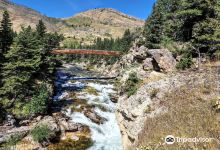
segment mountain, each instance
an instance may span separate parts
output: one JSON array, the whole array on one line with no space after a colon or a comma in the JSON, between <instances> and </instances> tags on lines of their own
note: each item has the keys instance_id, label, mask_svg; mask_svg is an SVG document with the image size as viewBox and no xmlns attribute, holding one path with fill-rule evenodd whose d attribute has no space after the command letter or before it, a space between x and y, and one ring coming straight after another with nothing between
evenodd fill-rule
<instances>
[{"instance_id":1,"label":"mountain","mask_svg":"<svg viewBox=\"0 0 220 150\"><path fill-rule=\"evenodd\" d=\"M0 0L0 19L2 19L2 14L4 10L8 10L11 19L13 24L13 28L15 31L19 31L21 30L21 26L26 26L30 25L31 27L35 27L39 20L42 19L46 25L48 29L48 31L59 31L59 29L66 26L64 22L61 21L63 20L48 17L44 15L43 15L36 11L30 8L27 8L27 7L15 4L7 0Z\"/></svg>"},{"instance_id":2,"label":"mountain","mask_svg":"<svg viewBox=\"0 0 220 150\"><path fill-rule=\"evenodd\" d=\"M77 35L84 34L82 35L88 35L88 33L92 34L88 36L91 36L112 37L114 38L122 36L126 28L133 29L143 26L144 22L144 21L138 19L127 15L110 8L102 8L98 9L95 9L80 13L70 18L63 19L67 24L73 26L77 32Z\"/></svg>"},{"instance_id":3,"label":"mountain","mask_svg":"<svg viewBox=\"0 0 220 150\"><path fill-rule=\"evenodd\" d=\"M95 9L84 12L77 14L73 17L60 19L48 17L30 8L20 5L18 5L7 0L0 0L0 19L2 18L2 14L4 10L8 10L13 24L13 29L18 32L21 30L21 26L26 26L30 25L31 27L35 27L39 20L42 19L47 27L48 31L51 32L57 31L58 32L64 34L65 37L74 37L77 39L82 39L86 41L93 41L97 37L103 37L101 38L108 37L106 38L112 37L114 38L121 37L125 30L129 28L129 29L134 30L135 28L142 27L144 23L144 21L127 15L113 9L106 8L102 9Z\"/></svg>"}]
</instances>

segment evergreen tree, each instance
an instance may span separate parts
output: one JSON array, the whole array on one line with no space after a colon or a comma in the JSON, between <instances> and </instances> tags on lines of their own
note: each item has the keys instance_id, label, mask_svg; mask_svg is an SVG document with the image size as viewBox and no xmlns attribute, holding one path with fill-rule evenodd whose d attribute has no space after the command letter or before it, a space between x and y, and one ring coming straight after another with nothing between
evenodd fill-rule
<instances>
[{"instance_id":1,"label":"evergreen tree","mask_svg":"<svg viewBox=\"0 0 220 150\"><path fill-rule=\"evenodd\" d=\"M125 52L127 52L130 48L132 45L131 46L133 39L132 35L129 29L127 29L124 33L124 34L121 40L122 47L122 51Z\"/></svg>"},{"instance_id":2,"label":"evergreen tree","mask_svg":"<svg viewBox=\"0 0 220 150\"><path fill-rule=\"evenodd\" d=\"M36 30L39 37L40 38L44 38L44 37L46 33L46 27L43 21L41 20L39 20L39 22L36 26Z\"/></svg>"},{"instance_id":3,"label":"evergreen tree","mask_svg":"<svg viewBox=\"0 0 220 150\"><path fill-rule=\"evenodd\" d=\"M12 24L8 13L7 11L4 11L3 16L3 18L1 22L0 29L0 88L2 85L2 67L5 60L4 55L10 48L11 45L13 41L13 32L11 28Z\"/></svg>"},{"instance_id":4,"label":"evergreen tree","mask_svg":"<svg viewBox=\"0 0 220 150\"><path fill-rule=\"evenodd\" d=\"M162 13L160 9L159 11L159 7L157 3L153 8L153 12L151 16L146 20L145 25L144 35L146 38L146 46L149 48L158 48L161 41L162 31Z\"/></svg>"},{"instance_id":5,"label":"evergreen tree","mask_svg":"<svg viewBox=\"0 0 220 150\"><path fill-rule=\"evenodd\" d=\"M36 35L34 31L32 30L30 26L27 28L22 28L22 30L18 35L15 40L15 42L12 47L7 53L5 56L7 60L8 61L4 64L3 71L3 86L0 93L6 96L10 99L15 99L20 96L26 96L30 94L31 90L30 84L32 83L31 81L33 74L39 71L39 67L41 63L40 49L41 49L40 41L38 40Z\"/></svg>"},{"instance_id":6,"label":"evergreen tree","mask_svg":"<svg viewBox=\"0 0 220 150\"><path fill-rule=\"evenodd\" d=\"M154 7L153 11L150 17L146 20L144 32L144 35L146 39L146 46L149 48L159 48L162 42L168 38L176 42L189 43L193 46L187 50L196 53L199 51L207 53L208 52L212 53L219 49L219 42L220 44L219 37L220 32L219 17L219 0L158 0Z\"/></svg>"},{"instance_id":7,"label":"evergreen tree","mask_svg":"<svg viewBox=\"0 0 220 150\"><path fill-rule=\"evenodd\" d=\"M10 48L10 47L13 42L13 31L11 27L12 25L9 15L10 14L6 11L4 11L3 16L3 18L1 22L0 31L0 51L1 55L5 53L7 53L7 52Z\"/></svg>"},{"instance_id":8,"label":"evergreen tree","mask_svg":"<svg viewBox=\"0 0 220 150\"><path fill-rule=\"evenodd\" d=\"M192 29L192 39L191 41L196 50L205 53L209 53L211 54L218 50L220 50L220 28L219 11L220 9L219 2L210 0L205 1L203 0L199 0L200 7L199 7L203 15L200 17L198 22L196 22Z\"/></svg>"},{"instance_id":9,"label":"evergreen tree","mask_svg":"<svg viewBox=\"0 0 220 150\"><path fill-rule=\"evenodd\" d=\"M57 64L57 61L54 55L50 53L54 48L58 48L60 43L63 39L64 38L63 35L59 35L59 34L55 32L56 33L49 33L45 34L44 40L43 43L43 47L41 51L41 70L39 71L42 75L43 73L43 77L49 77L50 75L50 74L54 73L55 68ZM40 40L39 38L38 40Z\"/></svg>"}]
</instances>

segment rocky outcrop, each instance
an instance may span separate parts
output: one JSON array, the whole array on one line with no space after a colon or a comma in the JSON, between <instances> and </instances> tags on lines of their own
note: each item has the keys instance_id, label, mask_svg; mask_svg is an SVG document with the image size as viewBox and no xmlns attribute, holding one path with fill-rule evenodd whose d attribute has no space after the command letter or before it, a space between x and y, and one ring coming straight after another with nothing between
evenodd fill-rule
<instances>
[{"instance_id":1,"label":"rocky outcrop","mask_svg":"<svg viewBox=\"0 0 220 150\"><path fill-rule=\"evenodd\" d=\"M55 136L57 132L58 133L60 130L60 128L57 123L55 119L56 118L54 118L51 116L45 116L44 118L37 123L38 124L34 126L41 125L47 125L49 129L53 132L54 132L54 134Z\"/></svg>"},{"instance_id":2,"label":"rocky outcrop","mask_svg":"<svg viewBox=\"0 0 220 150\"><path fill-rule=\"evenodd\" d=\"M128 66L132 64L133 63L137 63L142 64L144 70L147 71L153 70L158 71L167 72L171 72L175 70L176 64L176 59L175 59L170 51L166 49L148 49L145 47L144 46L138 47L134 45L130 50L130 53L124 56L123 57L121 62L119 63L123 66Z\"/></svg>"},{"instance_id":3,"label":"rocky outcrop","mask_svg":"<svg viewBox=\"0 0 220 150\"><path fill-rule=\"evenodd\" d=\"M18 135L21 140L16 146L17 150L18 149L24 148L24 146L30 149L43 149L47 146L51 144L52 141L62 139L66 139L68 135L68 134L65 133L83 133L88 130L88 127L81 124L78 124L70 121L64 114L60 113L56 114L54 112L53 116L39 116L30 120L23 120L19 122L19 125L23 125L21 127L17 127L12 124L8 124L14 119L9 119L8 123L3 126L0 126L0 145L8 142L8 141L12 136L16 136ZM37 143L39 142L34 141L29 131L30 131L36 127L42 125L46 125L50 131L50 139L48 140L42 141L42 143ZM90 132L91 131L88 131L88 136ZM7 118L12 118L10 117L9 117ZM76 135L75 138L77 138Z\"/></svg>"},{"instance_id":4,"label":"rocky outcrop","mask_svg":"<svg viewBox=\"0 0 220 150\"><path fill-rule=\"evenodd\" d=\"M154 72L150 73L147 78L143 81L136 94L129 97L124 95L119 98L117 109L117 119L121 130L123 141L124 149L126 150L135 149L139 140L139 135L143 130L146 125L145 119L149 118L153 118L157 116L167 112L168 108L164 106L161 102L163 101L167 94L169 94L183 87L187 87L188 84L192 84L195 87L203 84L207 82L207 74L205 70L203 73L199 72L176 73L168 74ZM214 80L217 85L219 84L220 80L216 80ZM219 77L215 72L215 78L217 79Z\"/></svg>"},{"instance_id":5,"label":"rocky outcrop","mask_svg":"<svg viewBox=\"0 0 220 150\"><path fill-rule=\"evenodd\" d=\"M144 123L145 118L150 115L147 113L147 112L151 105L153 105L159 98L163 97L164 93L168 92L168 90L171 90L182 85L181 81L177 80L180 78L177 76L172 77L174 76L169 77L165 75L159 75L162 79L145 84L139 88L137 94L134 95L128 98L127 96L123 96L119 98L117 114L117 117L122 134L123 140L124 149L126 150L133 147L136 143L138 140L138 135L141 131L143 128L145 121ZM154 107L155 111L151 112L150 116L151 115L155 115L164 111L163 108L155 108ZM155 90L155 93L152 93L153 90ZM151 95L154 94L154 96Z\"/></svg>"},{"instance_id":6,"label":"rocky outcrop","mask_svg":"<svg viewBox=\"0 0 220 150\"><path fill-rule=\"evenodd\" d=\"M1 126L0 129L1 127L0 134L0 144L7 142L10 138L11 136L16 135L20 135L22 138L22 136L25 137L30 129L31 128L26 126L18 127L17 128L11 127Z\"/></svg>"}]
</instances>

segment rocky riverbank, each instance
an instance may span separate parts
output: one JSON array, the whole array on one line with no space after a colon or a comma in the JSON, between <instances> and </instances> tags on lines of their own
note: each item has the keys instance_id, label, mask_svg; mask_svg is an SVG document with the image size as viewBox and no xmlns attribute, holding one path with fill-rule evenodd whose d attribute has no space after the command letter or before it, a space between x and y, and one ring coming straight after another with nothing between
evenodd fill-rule
<instances>
[{"instance_id":1,"label":"rocky riverbank","mask_svg":"<svg viewBox=\"0 0 220 150\"><path fill-rule=\"evenodd\" d=\"M159 116L163 116L163 114L172 114L170 106L165 104L170 102L168 97L175 95L174 93L180 93L176 96L176 101L180 100L184 101L184 97L180 98L178 96L183 95L188 91L193 91L192 94L196 94L200 91L198 99L206 99L209 103L201 103L201 105L206 105L211 107L211 101L217 99L219 95L220 69L219 63L205 62L199 72L196 68L198 60L194 59L194 69L183 71L179 71L176 69L176 65L180 60L181 56L174 56L168 49L156 49L152 50L142 46L138 47L135 43L127 55L124 55L121 60L116 63L112 66L95 66L94 68L97 72L101 72L111 76L116 76L117 78L116 86L120 95L118 101L116 115L117 113L117 120L121 130L124 149L145 149L149 147L153 149L159 145L164 143L163 139L167 134L162 134L158 143L153 146L150 144L152 140L147 136L146 127L153 128L153 124L150 124L146 121L155 119ZM127 85L130 73L135 73L140 81L137 85L136 90L131 96L128 96L124 90ZM202 116L197 116L197 119L202 119ZM190 103L196 102L198 100L192 100ZM154 134L153 130L150 134ZM212 110L211 108L206 111ZM175 100L174 96L172 100ZM209 135L207 130L207 135Z\"/></svg>"},{"instance_id":2,"label":"rocky riverbank","mask_svg":"<svg viewBox=\"0 0 220 150\"><path fill-rule=\"evenodd\" d=\"M184 101L184 98L177 97L188 91L191 91L198 96L192 96L196 98L206 100L209 102L202 102L200 106L205 104L210 107L212 107L211 102L213 100L217 100L219 95L220 71L220 66L218 62L214 64L206 62L200 70L192 70L180 71L176 70L176 65L180 59L180 57L174 57L170 51L166 49L150 50L143 46L139 47L135 45L130 49L130 52L126 55L116 64L111 69L111 74L118 75L118 87L120 95L117 106L117 119L121 130L124 149L144 149L151 148L153 149L164 143L164 138L166 134L161 134L157 143L151 144L155 139L152 140L146 131L155 125L147 122L149 120L156 120L158 116L163 116L163 114L172 114L170 106L165 104L170 102L167 97L168 97L174 93L180 93L176 97L176 101L180 100ZM131 73L135 73L141 82L137 84L136 90L132 96L128 96L124 90L125 86L127 86L129 76ZM202 115L195 118L199 120L203 118ZM156 134L157 132L150 131L150 134ZM194 104L197 100L188 102ZM208 131L204 131L206 135L209 135ZM212 108L211 108L206 111L212 111ZM174 131L167 134L174 134ZM196 115L196 111L191 113ZM174 117L174 121L179 119ZM194 108L189 105L188 108ZM175 102L175 97L172 98ZM194 60L194 61L196 65L196 60ZM191 130L197 130L196 128Z\"/></svg>"},{"instance_id":3,"label":"rocky riverbank","mask_svg":"<svg viewBox=\"0 0 220 150\"><path fill-rule=\"evenodd\" d=\"M154 149L160 147L163 149L168 149L164 143L163 138L168 134L186 134L188 128L181 128L181 132L177 132L177 128L174 124L182 121L177 118L170 118L170 116L175 116L175 113L180 114L179 118L184 118L179 111L187 111L183 113L187 118L184 122L191 125L190 120L198 125L203 124L203 122L198 123L203 117L207 117L214 125L218 119L218 103L220 79L220 62L203 64L200 70L192 69L184 71L180 71L176 70L176 65L181 58L175 57L168 49L152 50L148 49L143 46L139 47L134 44L127 55L124 55L121 60L111 66L103 65L90 67L87 63L74 64L80 67L72 67L72 65L63 65L67 70L63 72L62 70L58 71L58 77L56 83L54 102L50 116L41 116L27 120L22 120L17 127L13 126L15 122L12 116L8 116L8 120L5 126L1 127L0 141L3 145L9 141L18 148L25 146L30 149L38 148L45 149L53 149L77 146L80 150L88 148L95 150L101 148L108 149L113 146L116 149L122 149L121 138L124 150L135 149L145 149L149 148ZM49 137L40 142L36 142L31 135L33 130L43 124L48 124ZM112 77L117 77L114 81L108 80L91 81L91 76ZM169 124L174 130L164 128L164 132L162 134L160 123L166 125L165 117L169 120ZM207 129L202 132L205 135L213 137ZM127 90L131 90L128 88L133 88L132 94L128 95ZM191 128L195 133L201 134L196 128ZM219 131L212 126L214 135ZM135 78L129 79L131 74L136 74ZM200 110L204 110L209 116L205 116ZM132 80L139 81L134 85ZM19 133L19 137L11 136ZM17 138L21 139L17 145ZM202 145L196 145L197 148ZM188 136L196 136L188 134ZM216 138L217 142L220 139ZM187 148L192 148L192 145Z\"/></svg>"},{"instance_id":4,"label":"rocky riverbank","mask_svg":"<svg viewBox=\"0 0 220 150\"><path fill-rule=\"evenodd\" d=\"M8 123L6 123L0 127L0 144L3 149L8 148L25 149L29 150L36 149L47 149L51 150L62 149L70 149L74 148L78 150L88 149L92 150L113 148L114 149L121 150L122 146L120 133L115 114L115 102L117 102L117 93L115 90L112 80L97 79L97 77L101 77L101 75L94 72L82 69L82 68L70 65L64 65L63 68L58 69L56 77L55 88L55 95L51 106L49 115L42 115L25 120L21 120L17 125L13 117L8 116Z\"/></svg>"}]
</instances>

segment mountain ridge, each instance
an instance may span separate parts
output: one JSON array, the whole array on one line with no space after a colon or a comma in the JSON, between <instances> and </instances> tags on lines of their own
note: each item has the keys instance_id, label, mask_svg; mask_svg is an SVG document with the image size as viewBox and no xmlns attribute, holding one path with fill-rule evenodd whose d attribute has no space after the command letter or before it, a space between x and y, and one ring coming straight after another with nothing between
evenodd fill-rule
<instances>
[{"instance_id":1,"label":"mountain ridge","mask_svg":"<svg viewBox=\"0 0 220 150\"><path fill-rule=\"evenodd\" d=\"M55 18L49 17L31 8L21 5L12 2L8 0L0 0L0 19L2 18L2 14L4 10L8 10L11 19L13 24L13 29L18 32L21 30L21 26L27 27L29 24L33 29L41 18L43 20L49 32L57 32L62 34L66 37L75 37L79 40L83 39L86 41L93 41L96 37L107 38L114 38L121 37L126 29L134 30L144 25L144 21L128 15L112 8L102 8L92 9L76 14L71 17L65 18Z\"/></svg>"},{"instance_id":2,"label":"mountain ridge","mask_svg":"<svg viewBox=\"0 0 220 150\"><path fill-rule=\"evenodd\" d=\"M108 7L110 8L101 7L100 8L88 9L77 13L69 17L64 17L59 19L68 19L78 15L79 14L88 12L94 10L98 10L102 11L106 10L116 13L120 15L122 15L126 17L128 17L132 19L143 21L144 21L144 20L134 16L130 15L129 15L114 8Z\"/></svg>"}]
</instances>

